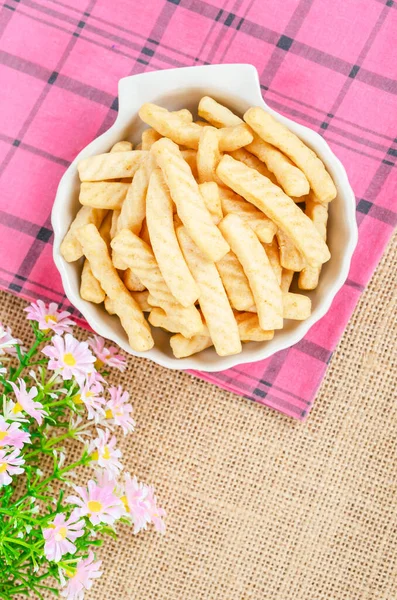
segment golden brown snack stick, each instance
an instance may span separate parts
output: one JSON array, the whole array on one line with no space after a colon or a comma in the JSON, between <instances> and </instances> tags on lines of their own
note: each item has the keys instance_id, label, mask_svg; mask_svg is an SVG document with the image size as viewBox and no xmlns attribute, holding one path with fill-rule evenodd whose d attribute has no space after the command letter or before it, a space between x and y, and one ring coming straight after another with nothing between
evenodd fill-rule
<instances>
[{"instance_id":1,"label":"golden brown snack stick","mask_svg":"<svg viewBox=\"0 0 397 600\"><path fill-rule=\"evenodd\" d=\"M176 334L170 338L170 343L173 353L176 358L185 358L199 352L204 350L209 347L213 346L213 343L209 335L196 335L190 338L186 338L181 334Z\"/></svg>"},{"instance_id":2,"label":"golden brown snack stick","mask_svg":"<svg viewBox=\"0 0 397 600\"><path fill-rule=\"evenodd\" d=\"M258 342L271 340L274 336L274 330L267 331L262 329L259 324L259 320L257 315L249 312L243 312L241 313L235 313L235 317L238 324L239 333L241 341L245 342L252 341L256 341Z\"/></svg>"},{"instance_id":3,"label":"golden brown snack stick","mask_svg":"<svg viewBox=\"0 0 397 600\"><path fill-rule=\"evenodd\" d=\"M278 184L283 188L287 195L297 197L305 195L309 192L310 186L305 174L297 167L280 151L255 135L253 142L247 146L247 150L253 154L267 165L268 170L272 172Z\"/></svg>"},{"instance_id":4,"label":"golden brown snack stick","mask_svg":"<svg viewBox=\"0 0 397 600\"><path fill-rule=\"evenodd\" d=\"M115 152L102 154L90 157L79 162L78 167L79 176L81 181L98 181L109 180L133 176L147 153L142 151L133 150L128 152Z\"/></svg>"},{"instance_id":5,"label":"golden brown snack stick","mask_svg":"<svg viewBox=\"0 0 397 600\"><path fill-rule=\"evenodd\" d=\"M203 254L190 237L185 227L179 227L177 231L178 240L190 270L199 288L199 303L217 353L221 356L231 355L241 352L241 343L239 337L237 324L226 293L215 265Z\"/></svg>"},{"instance_id":6,"label":"golden brown snack stick","mask_svg":"<svg viewBox=\"0 0 397 600\"><path fill-rule=\"evenodd\" d=\"M257 107L252 107L244 114L244 119L264 141L278 148L292 160L305 174L311 186L319 201L324 202L328 202L335 198L337 193L333 180L325 168L324 164L313 151L304 144L300 138L299 138L285 126L279 122L261 108Z\"/></svg>"},{"instance_id":7,"label":"golden brown snack stick","mask_svg":"<svg viewBox=\"0 0 397 600\"><path fill-rule=\"evenodd\" d=\"M218 130L210 126L208 127L203 127L201 134L196 158L199 183L210 182L222 183L216 173L216 169L219 163L221 156L219 148L219 143Z\"/></svg>"},{"instance_id":8,"label":"golden brown snack stick","mask_svg":"<svg viewBox=\"0 0 397 600\"><path fill-rule=\"evenodd\" d=\"M215 264L217 268L231 305L235 309L241 311L249 310L255 303L249 283L242 266L234 253L231 251Z\"/></svg>"},{"instance_id":9,"label":"golden brown snack stick","mask_svg":"<svg viewBox=\"0 0 397 600\"><path fill-rule=\"evenodd\" d=\"M118 152L125 152L132 151L133 147L132 143L128 141L120 141L113 145L113 146L110 150L111 153Z\"/></svg>"},{"instance_id":10,"label":"golden brown snack stick","mask_svg":"<svg viewBox=\"0 0 397 600\"><path fill-rule=\"evenodd\" d=\"M288 292L288 293L283 294L283 317L286 319L301 320L305 320L310 316L311 312L311 301L309 297L299 294L292 293Z\"/></svg>"},{"instance_id":11,"label":"golden brown snack stick","mask_svg":"<svg viewBox=\"0 0 397 600\"><path fill-rule=\"evenodd\" d=\"M109 297L105 296L104 303L105 309L108 313L110 315L115 315L115 305L114 303Z\"/></svg>"},{"instance_id":12,"label":"golden brown snack stick","mask_svg":"<svg viewBox=\"0 0 397 600\"><path fill-rule=\"evenodd\" d=\"M214 223L217 224L220 222L223 217L223 213L222 208L218 185L214 182L208 182L199 184L199 189L202 196L205 204L212 217Z\"/></svg>"},{"instance_id":13,"label":"golden brown snack stick","mask_svg":"<svg viewBox=\"0 0 397 600\"><path fill-rule=\"evenodd\" d=\"M239 160L245 164L249 167L255 169L261 174L269 178L274 184L278 185L277 179L271 171L270 172L265 163L258 158L253 154L244 148L229 153L234 159Z\"/></svg>"},{"instance_id":14,"label":"golden brown snack stick","mask_svg":"<svg viewBox=\"0 0 397 600\"><path fill-rule=\"evenodd\" d=\"M137 303L143 312L150 312L153 308L148 304L148 300L149 292L147 291L143 291L141 292L133 292L131 295ZM114 302L110 298L106 296L104 302L106 311L111 315L115 314L114 306Z\"/></svg>"},{"instance_id":15,"label":"golden brown snack stick","mask_svg":"<svg viewBox=\"0 0 397 600\"><path fill-rule=\"evenodd\" d=\"M117 229L119 232L123 229L129 229L134 233L138 235L141 229L143 221L145 217L146 207L146 197L150 176L155 165L155 162L152 155L148 153L138 169L135 175L122 206L120 216L118 220Z\"/></svg>"},{"instance_id":16,"label":"golden brown snack stick","mask_svg":"<svg viewBox=\"0 0 397 600\"><path fill-rule=\"evenodd\" d=\"M168 288L159 268L152 250L148 245L129 230L122 230L112 242L112 248L117 251L149 291L149 304L163 308L167 314L179 321L181 334L182 333L188 337L200 332L202 325L202 321L200 315L195 306L184 307L178 303Z\"/></svg>"},{"instance_id":17,"label":"golden brown snack stick","mask_svg":"<svg viewBox=\"0 0 397 600\"><path fill-rule=\"evenodd\" d=\"M114 238L117 232L117 225L121 210L116 210L111 213L112 217L110 230L109 234L110 236L110 240Z\"/></svg>"},{"instance_id":18,"label":"golden brown snack stick","mask_svg":"<svg viewBox=\"0 0 397 600\"><path fill-rule=\"evenodd\" d=\"M98 280L94 277L89 261L85 259L81 275L80 292L81 298L87 301L98 304L102 303L105 299L105 293L102 288Z\"/></svg>"},{"instance_id":19,"label":"golden brown snack stick","mask_svg":"<svg viewBox=\"0 0 397 600\"><path fill-rule=\"evenodd\" d=\"M120 210L131 184L119 182L83 182L80 187L79 201L84 206L88 206L99 209Z\"/></svg>"},{"instance_id":20,"label":"golden brown snack stick","mask_svg":"<svg viewBox=\"0 0 397 600\"><path fill-rule=\"evenodd\" d=\"M273 183L281 185L285 190L288 195L297 196L301 196L308 193L309 189L309 184L304 174L295 166L280 152L265 142L257 135L253 133L253 140L247 144L246 149L240 151L240 156L233 156L234 158L243 162L248 166L257 170L263 175L269 178ZM198 112L211 123L217 127L236 126L245 122L227 108L218 103L210 97L205 97L200 100ZM270 176L257 163L253 163L246 154L253 153L262 163L266 163L265 168L275 174Z\"/></svg>"},{"instance_id":21,"label":"golden brown snack stick","mask_svg":"<svg viewBox=\"0 0 397 600\"><path fill-rule=\"evenodd\" d=\"M178 214L192 238L200 249L213 261L219 260L229 251L229 247L219 230L213 221L200 193L198 185L187 166L177 146L170 140L163 138L153 145L151 151L155 156L169 188L171 196L176 205Z\"/></svg>"},{"instance_id":22,"label":"golden brown snack stick","mask_svg":"<svg viewBox=\"0 0 397 600\"><path fill-rule=\"evenodd\" d=\"M148 151L150 150L152 145L162 137L158 132L151 128L144 130L142 134L142 150L144 151Z\"/></svg>"},{"instance_id":23,"label":"golden brown snack stick","mask_svg":"<svg viewBox=\"0 0 397 600\"><path fill-rule=\"evenodd\" d=\"M199 120L194 121L196 124L202 127L205 127L210 126L210 123L207 122L203 120L197 119Z\"/></svg>"},{"instance_id":24,"label":"golden brown snack stick","mask_svg":"<svg viewBox=\"0 0 397 600\"><path fill-rule=\"evenodd\" d=\"M294 271L283 269L282 271L281 282L280 286L283 293L287 293L289 291L294 275Z\"/></svg>"},{"instance_id":25,"label":"golden brown snack stick","mask_svg":"<svg viewBox=\"0 0 397 600\"><path fill-rule=\"evenodd\" d=\"M262 244L265 250L271 266L273 270L277 280L278 284L281 285L282 269L280 262L280 254L278 244L276 239L274 238L272 242L268 244Z\"/></svg>"},{"instance_id":26,"label":"golden brown snack stick","mask_svg":"<svg viewBox=\"0 0 397 600\"><path fill-rule=\"evenodd\" d=\"M193 176L197 181L198 179L197 158L197 151L192 149L187 149L185 150L181 150L182 157L183 157L185 161L189 166L191 170Z\"/></svg>"},{"instance_id":27,"label":"golden brown snack stick","mask_svg":"<svg viewBox=\"0 0 397 600\"><path fill-rule=\"evenodd\" d=\"M301 253L303 257L310 266L316 266L329 260L330 256L329 249L315 227L313 223L291 199L268 179L257 172L229 156L225 155L219 163L217 173L225 184L263 211L279 228L284 230Z\"/></svg>"},{"instance_id":28,"label":"golden brown snack stick","mask_svg":"<svg viewBox=\"0 0 397 600\"><path fill-rule=\"evenodd\" d=\"M106 244L93 224L89 224L78 230L77 234L85 255L89 262L94 275L109 298L113 300L115 313L119 316L123 327L128 335L129 342L132 348L137 351L143 351L148 350L153 347L154 343L149 326L146 321L141 310L120 279L111 261Z\"/></svg>"},{"instance_id":29,"label":"golden brown snack stick","mask_svg":"<svg viewBox=\"0 0 397 600\"><path fill-rule=\"evenodd\" d=\"M145 219L143 222L141 231L139 237L147 244L151 247L152 246L150 238L150 235L147 224L147 220Z\"/></svg>"},{"instance_id":30,"label":"golden brown snack stick","mask_svg":"<svg viewBox=\"0 0 397 600\"><path fill-rule=\"evenodd\" d=\"M239 215L253 229L260 240L265 243L271 243L277 230L277 226L261 211L257 209L254 205L248 202L228 188L220 187L219 191L221 198L221 203L224 214L234 213Z\"/></svg>"},{"instance_id":31,"label":"golden brown snack stick","mask_svg":"<svg viewBox=\"0 0 397 600\"><path fill-rule=\"evenodd\" d=\"M123 283L129 291L136 292L142 292L147 288L141 283L139 279L133 272L130 268L126 268L126 269L122 274Z\"/></svg>"},{"instance_id":32,"label":"golden brown snack stick","mask_svg":"<svg viewBox=\"0 0 397 600\"><path fill-rule=\"evenodd\" d=\"M251 228L237 214L228 214L219 225L221 230L242 266L247 277L257 309L261 329L268 330L279 329L283 328L282 307L282 297L279 285L264 248Z\"/></svg>"},{"instance_id":33,"label":"golden brown snack stick","mask_svg":"<svg viewBox=\"0 0 397 600\"><path fill-rule=\"evenodd\" d=\"M173 220L173 202L160 168L156 168L151 175L146 198L146 220L151 241L152 248L160 270L171 293L181 305L187 307L194 304L198 297L199 290L188 268L177 240Z\"/></svg>"},{"instance_id":34,"label":"golden brown snack stick","mask_svg":"<svg viewBox=\"0 0 397 600\"><path fill-rule=\"evenodd\" d=\"M305 213L312 221L322 238L326 241L327 232L328 210L328 204L318 202L316 196L312 193L310 193L306 201ZM312 290L317 287L321 271L321 267L306 267L301 271L298 282L298 288L305 290Z\"/></svg>"},{"instance_id":35,"label":"golden brown snack stick","mask_svg":"<svg viewBox=\"0 0 397 600\"><path fill-rule=\"evenodd\" d=\"M159 327L168 331L172 333L179 333L180 327L178 321L172 315L168 315L163 309L158 307L153 307L155 308L151 308L150 314L148 318L150 324L155 327Z\"/></svg>"},{"instance_id":36,"label":"golden brown snack stick","mask_svg":"<svg viewBox=\"0 0 397 600\"><path fill-rule=\"evenodd\" d=\"M295 246L290 239L282 229L278 229L276 236L278 241L280 254L280 263L283 268L294 271L300 271L305 267L305 263L301 255Z\"/></svg>"},{"instance_id":37,"label":"golden brown snack stick","mask_svg":"<svg viewBox=\"0 0 397 600\"><path fill-rule=\"evenodd\" d=\"M218 129L219 149L222 152L231 152L246 146L251 143L253 139L253 135L248 126L244 122L242 124L230 127L226 127Z\"/></svg>"},{"instance_id":38,"label":"golden brown snack stick","mask_svg":"<svg viewBox=\"0 0 397 600\"><path fill-rule=\"evenodd\" d=\"M90 207L83 206L78 212L67 233L60 247L60 251L64 259L68 262L72 262L77 260L83 256L83 253L81 245L76 235L78 230L85 225L91 223L99 228L107 212L105 209L97 209Z\"/></svg>"}]
</instances>

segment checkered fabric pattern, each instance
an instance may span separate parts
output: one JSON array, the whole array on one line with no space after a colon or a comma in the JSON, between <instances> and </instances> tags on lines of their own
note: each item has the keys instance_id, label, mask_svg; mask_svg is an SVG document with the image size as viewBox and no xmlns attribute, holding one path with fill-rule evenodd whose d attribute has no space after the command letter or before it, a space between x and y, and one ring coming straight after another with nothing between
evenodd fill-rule
<instances>
[{"instance_id":1,"label":"checkered fabric pattern","mask_svg":"<svg viewBox=\"0 0 397 600\"><path fill-rule=\"evenodd\" d=\"M51 208L59 179L76 154L88 143L111 125L117 112L117 81L122 77L151 70L202 64L245 62L257 67L264 97L270 106L321 133L344 164L357 198L359 241L348 279L326 316L295 346L259 363L236 367L221 373L196 375L246 397L282 411L298 419L306 418L329 360L360 295L369 280L397 221L396 197L397 117L397 2L388 0L199 0L21 0L5 0L0 13L0 70L3 90L0 117L0 287L30 299L41 298L68 306L52 257Z\"/></svg>"}]
</instances>

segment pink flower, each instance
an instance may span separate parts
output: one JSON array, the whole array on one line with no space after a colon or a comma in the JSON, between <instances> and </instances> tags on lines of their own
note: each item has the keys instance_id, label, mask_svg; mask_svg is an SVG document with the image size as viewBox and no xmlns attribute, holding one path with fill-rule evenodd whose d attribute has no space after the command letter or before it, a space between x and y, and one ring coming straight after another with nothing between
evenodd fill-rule
<instances>
[{"instance_id":1,"label":"pink flower","mask_svg":"<svg viewBox=\"0 0 397 600\"><path fill-rule=\"evenodd\" d=\"M92 524L96 525L102 522L111 525L123 515L125 511L123 503L114 493L114 481L101 486L90 480L87 489L76 485L74 489L80 496L71 496L67 498L67 501L74 504L78 507L76 515L80 516L87 516Z\"/></svg>"},{"instance_id":2,"label":"pink flower","mask_svg":"<svg viewBox=\"0 0 397 600\"><path fill-rule=\"evenodd\" d=\"M60 335L66 332L70 332L74 323L67 311L59 311L56 303L50 303L48 307L42 300L37 300L37 302L32 302L29 307L24 309L27 313L27 319L38 322L39 329L46 331L51 330Z\"/></svg>"},{"instance_id":3,"label":"pink flower","mask_svg":"<svg viewBox=\"0 0 397 600\"><path fill-rule=\"evenodd\" d=\"M88 453L89 453L96 466L102 467L114 475L118 475L123 466L118 460L122 455L121 451L115 448L117 441L114 435L109 441L110 432L97 429L98 437L89 444L88 449Z\"/></svg>"},{"instance_id":4,"label":"pink flower","mask_svg":"<svg viewBox=\"0 0 397 600\"><path fill-rule=\"evenodd\" d=\"M125 480L125 497L122 499L126 507L127 512L130 516L134 524L134 535L143 529L147 529L147 524L153 522L158 531L165 531L165 525L161 518L165 515L165 511L157 506L156 500L154 496L154 490L145 484L138 482L135 476L132 478L126 473Z\"/></svg>"},{"instance_id":5,"label":"pink flower","mask_svg":"<svg viewBox=\"0 0 397 600\"><path fill-rule=\"evenodd\" d=\"M123 372L126 368L125 363L126 359L122 354L118 354L118 350L115 346L108 347L110 348L105 347L105 340L99 336L95 335L87 340L97 358L97 368L99 368L103 365L108 365L108 366L117 368Z\"/></svg>"},{"instance_id":6,"label":"pink flower","mask_svg":"<svg viewBox=\"0 0 397 600\"><path fill-rule=\"evenodd\" d=\"M85 590L90 590L93 584L92 580L100 577L103 573L99 570L103 561L98 561L94 562L94 555L92 551L90 551L88 557L77 564L77 567L74 573L67 572L67 575L71 575L70 579L65 582L66 586L64 590L62 590L61 595L69 600L83 600Z\"/></svg>"},{"instance_id":7,"label":"pink flower","mask_svg":"<svg viewBox=\"0 0 397 600\"><path fill-rule=\"evenodd\" d=\"M0 355L8 354L12 356L17 356L17 351L16 353L15 345L20 345L22 344L21 340L13 337L10 327L3 326L0 321Z\"/></svg>"},{"instance_id":8,"label":"pink flower","mask_svg":"<svg viewBox=\"0 0 397 600\"><path fill-rule=\"evenodd\" d=\"M94 366L95 358L89 349L87 342L80 342L67 332L64 338L56 334L51 340L53 345L48 345L42 350L43 354L50 358L48 368L59 371L64 380L71 380L74 376L77 380L82 382L88 375L94 371Z\"/></svg>"},{"instance_id":9,"label":"pink flower","mask_svg":"<svg viewBox=\"0 0 397 600\"><path fill-rule=\"evenodd\" d=\"M22 473L24 469L20 467L26 462L19 454L18 449L14 449L7 455L5 450L0 449L0 486L4 486L10 484L12 481L11 475L13 475Z\"/></svg>"},{"instance_id":10,"label":"pink flower","mask_svg":"<svg viewBox=\"0 0 397 600\"><path fill-rule=\"evenodd\" d=\"M48 528L43 529L43 536L45 540L44 553L47 559L51 561L58 562L65 553L75 554L76 548L73 542L84 534L84 529L85 523L83 519L79 521L75 510L72 514L67 521L64 514L57 514L54 520L50 523Z\"/></svg>"},{"instance_id":11,"label":"pink flower","mask_svg":"<svg viewBox=\"0 0 397 600\"><path fill-rule=\"evenodd\" d=\"M38 424L41 425L44 417L48 414L44 411L43 406L40 402L35 402L34 399L38 393L37 389L34 385L28 393L25 381L19 378L18 380L19 388L14 382L9 382L13 389L17 399L17 402L13 408L16 417L22 410L37 421Z\"/></svg>"},{"instance_id":12,"label":"pink flower","mask_svg":"<svg viewBox=\"0 0 397 600\"><path fill-rule=\"evenodd\" d=\"M166 517L166 511L162 508L157 505L157 500L154 494L154 488L149 485L148 503L149 501L149 511L152 522L156 530L160 533L165 533L166 525L162 518Z\"/></svg>"},{"instance_id":13,"label":"pink flower","mask_svg":"<svg viewBox=\"0 0 397 600\"><path fill-rule=\"evenodd\" d=\"M129 392L123 391L121 386L116 387L114 386L109 387L109 391L111 398L107 403L105 415L107 419L109 419L111 423L122 427L124 434L134 431L135 423L131 415L133 409L131 404L128 403L129 397Z\"/></svg>"},{"instance_id":14,"label":"pink flower","mask_svg":"<svg viewBox=\"0 0 397 600\"><path fill-rule=\"evenodd\" d=\"M23 445L30 442L30 434L22 430L19 423L13 422L10 425L0 414L0 447L5 446L12 446L18 449L22 449Z\"/></svg>"},{"instance_id":15,"label":"pink flower","mask_svg":"<svg viewBox=\"0 0 397 600\"><path fill-rule=\"evenodd\" d=\"M97 423L100 418L104 416L105 412L103 408L105 401L102 395L103 387L100 381L96 379L95 375L100 375L96 373L88 377L88 378L80 388L79 393L74 398L74 402L77 404L83 403L87 409L88 413L88 420L94 419Z\"/></svg>"}]
</instances>

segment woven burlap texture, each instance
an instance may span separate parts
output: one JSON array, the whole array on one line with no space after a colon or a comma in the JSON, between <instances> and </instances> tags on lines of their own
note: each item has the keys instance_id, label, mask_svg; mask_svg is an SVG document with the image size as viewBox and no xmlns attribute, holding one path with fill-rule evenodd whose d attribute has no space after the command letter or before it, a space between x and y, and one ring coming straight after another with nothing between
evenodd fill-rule
<instances>
[{"instance_id":1,"label":"woven burlap texture","mask_svg":"<svg viewBox=\"0 0 397 600\"><path fill-rule=\"evenodd\" d=\"M94 600L314 600L395 600L397 596L396 562L397 542L397 507L396 330L397 246L395 237L360 302L335 353L312 412L304 425L269 409L226 392L182 372L169 371L143 359L129 359L127 374L114 376L112 381L122 383L131 392L138 426L135 434L120 442L127 465L142 480L155 485L162 505L168 510L167 532L164 538L150 530L135 537L124 527L117 542L110 541L100 552L106 572L87 597ZM25 302L1 293L0 319L12 325L14 332L25 338L29 335L22 311Z\"/></svg>"}]
</instances>

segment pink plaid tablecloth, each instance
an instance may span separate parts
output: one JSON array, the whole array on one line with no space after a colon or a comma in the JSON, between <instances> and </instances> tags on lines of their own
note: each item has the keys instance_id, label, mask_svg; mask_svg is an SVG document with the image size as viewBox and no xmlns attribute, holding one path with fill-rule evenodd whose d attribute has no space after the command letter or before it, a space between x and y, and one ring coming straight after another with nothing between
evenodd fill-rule
<instances>
[{"instance_id":1,"label":"pink plaid tablecloth","mask_svg":"<svg viewBox=\"0 0 397 600\"><path fill-rule=\"evenodd\" d=\"M66 0L5 0L0 15L0 49L2 92L0 119L0 287L27 298L53 300L68 306L52 257L51 207L60 177L79 150L112 124L117 112L117 83L120 77L149 70L200 64L246 62L257 66L265 100L277 110L322 133L345 165L357 198L359 241L348 279L329 312L299 344L259 363L240 366L221 373L196 375L243 396L275 408L298 419L305 419L334 349L363 289L371 276L396 223L397 89L397 2L390 0Z\"/></svg>"}]
</instances>

